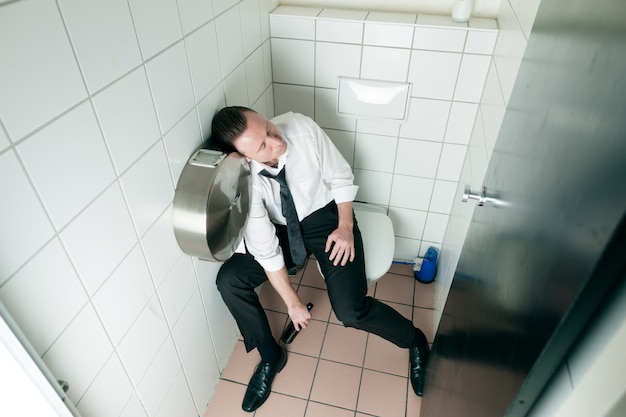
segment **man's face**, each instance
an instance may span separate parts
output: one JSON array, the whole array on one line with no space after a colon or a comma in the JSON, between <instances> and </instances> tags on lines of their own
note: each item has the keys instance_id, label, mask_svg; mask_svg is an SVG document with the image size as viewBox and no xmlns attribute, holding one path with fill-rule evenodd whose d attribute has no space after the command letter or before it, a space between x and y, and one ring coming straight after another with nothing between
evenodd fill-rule
<instances>
[{"instance_id":1,"label":"man's face","mask_svg":"<svg viewBox=\"0 0 626 417\"><path fill-rule=\"evenodd\" d=\"M278 163L278 159L286 150L286 144L276 127L268 120L254 112L246 111L244 114L247 122L246 129L237 139L233 140L233 144L240 153L245 156L247 160L254 160L270 166L274 166Z\"/></svg>"}]
</instances>

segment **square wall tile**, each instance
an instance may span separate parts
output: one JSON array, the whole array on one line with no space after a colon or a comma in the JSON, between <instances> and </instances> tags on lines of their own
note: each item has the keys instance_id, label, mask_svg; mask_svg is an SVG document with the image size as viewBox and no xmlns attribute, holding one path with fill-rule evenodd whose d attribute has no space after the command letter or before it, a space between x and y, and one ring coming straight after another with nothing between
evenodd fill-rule
<instances>
[{"instance_id":1,"label":"square wall tile","mask_svg":"<svg viewBox=\"0 0 626 417\"><path fill-rule=\"evenodd\" d=\"M243 48L244 56L247 56L259 47L262 43L261 24L261 17L259 14L259 0L244 0L239 4L239 8L241 23Z\"/></svg>"},{"instance_id":2,"label":"square wall tile","mask_svg":"<svg viewBox=\"0 0 626 417\"><path fill-rule=\"evenodd\" d=\"M405 139L401 138L399 142L396 162L395 173L405 175L429 178L435 178L440 155L442 150L442 143L419 140Z\"/></svg>"},{"instance_id":3,"label":"square wall tile","mask_svg":"<svg viewBox=\"0 0 626 417\"><path fill-rule=\"evenodd\" d=\"M420 240L404 238L395 236L395 246L394 259L404 260L406 261L413 262L418 255L419 249L421 242Z\"/></svg>"},{"instance_id":4,"label":"square wall tile","mask_svg":"<svg viewBox=\"0 0 626 417\"><path fill-rule=\"evenodd\" d=\"M114 345L118 344L151 298L155 292L151 277L139 246L137 245L105 282L93 297L93 302Z\"/></svg>"},{"instance_id":5,"label":"square wall tile","mask_svg":"<svg viewBox=\"0 0 626 417\"><path fill-rule=\"evenodd\" d=\"M250 106L247 85L247 80L245 67L244 63L235 69L227 76L223 79L224 91L227 105L241 105Z\"/></svg>"},{"instance_id":6,"label":"square wall tile","mask_svg":"<svg viewBox=\"0 0 626 417\"><path fill-rule=\"evenodd\" d=\"M394 175L390 204L391 206L402 207L411 209L427 211L429 206L433 189L434 180L433 179L410 176L398 175Z\"/></svg>"},{"instance_id":7,"label":"square wall tile","mask_svg":"<svg viewBox=\"0 0 626 417\"><path fill-rule=\"evenodd\" d=\"M177 322L181 314L190 302L191 298L198 289L195 273L191 259L187 256L181 256L157 290L168 322L172 325Z\"/></svg>"},{"instance_id":8,"label":"square wall tile","mask_svg":"<svg viewBox=\"0 0 626 417\"><path fill-rule=\"evenodd\" d=\"M0 152L5 150L10 144L9 140L3 128L0 125Z\"/></svg>"},{"instance_id":9,"label":"square wall tile","mask_svg":"<svg viewBox=\"0 0 626 417\"><path fill-rule=\"evenodd\" d=\"M278 115L291 111L303 114L312 118L315 116L314 91L313 87L274 83L273 83L274 99L275 114Z\"/></svg>"},{"instance_id":10,"label":"square wall tile","mask_svg":"<svg viewBox=\"0 0 626 417\"><path fill-rule=\"evenodd\" d=\"M394 227L394 232L395 236L419 240L422 238L426 222L427 212L416 210L412 210L396 207L389 207L389 215L392 220Z\"/></svg>"},{"instance_id":11,"label":"square wall tile","mask_svg":"<svg viewBox=\"0 0 626 417\"><path fill-rule=\"evenodd\" d=\"M315 88L315 120L317 124L324 128L331 128L341 130L355 131L356 123L356 119L352 117L339 116L337 109L337 90L333 89Z\"/></svg>"},{"instance_id":12,"label":"square wall tile","mask_svg":"<svg viewBox=\"0 0 626 417\"><path fill-rule=\"evenodd\" d=\"M184 34L188 34L195 29L203 25L214 17L212 3L210 2L194 0L178 0L178 5L181 22Z\"/></svg>"},{"instance_id":13,"label":"square wall tile","mask_svg":"<svg viewBox=\"0 0 626 417\"><path fill-rule=\"evenodd\" d=\"M215 19L217 36L219 49L219 55L222 68L222 76L224 77L231 73L244 59L242 31L239 11L238 7L234 7L220 15ZM215 1L214 3L214 9L217 15L217 10L215 10Z\"/></svg>"},{"instance_id":14,"label":"square wall tile","mask_svg":"<svg viewBox=\"0 0 626 417\"><path fill-rule=\"evenodd\" d=\"M461 54L441 52L413 50L412 52L408 80L413 83L412 97L441 99L448 100L452 99L461 59Z\"/></svg>"},{"instance_id":15,"label":"square wall tile","mask_svg":"<svg viewBox=\"0 0 626 417\"><path fill-rule=\"evenodd\" d=\"M248 102L251 103L255 102L261 96L268 86L265 82L265 68L262 48L259 48L252 52L245 62L245 72L248 95Z\"/></svg>"},{"instance_id":16,"label":"square wall tile","mask_svg":"<svg viewBox=\"0 0 626 417\"><path fill-rule=\"evenodd\" d=\"M414 29L412 25L398 25L382 23L370 23L369 15L365 24L363 40L363 45L384 46L391 47L410 48L412 43Z\"/></svg>"},{"instance_id":17,"label":"square wall tile","mask_svg":"<svg viewBox=\"0 0 626 417\"><path fill-rule=\"evenodd\" d=\"M467 31L462 29L435 28L431 27L416 27L413 42L413 49L452 52L463 52Z\"/></svg>"},{"instance_id":18,"label":"square wall tile","mask_svg":"<svg viewBox=\"0 0 626 417\"><path fill-rule=\"evenodd\" d=\"M411 98L409 105L409 116L407 122L401 125L400 136L404 138L415 139L422 139L432 141L443 141L450 112L451 102L449 101Z\"/></svg>"},{"instance_id":19,"label":"square wall tile","mask_svg":"<svg viewBox=\"0 0 626 417\"><path fill-rule=\"evenodd\" d=\"M450 214L451 212L455 196L456 198L457 183L449 181L435 180L431 202L428 211L446 214Z\"/></svg>"},{"instance_id":20,"label":"square wall tile","mask_svg":"<svg viewBox=\"0 0 626 417\"><path fill-rule=\"evenodd\" d=\"M220 57L215 26L215 22L213 21L202 27L190 35L185 39L186 50L188 58L192 81L197 102L211 92L222 78Z\"/></svg>"},{"instance_id":21,"label":"square wall tile","mask_svg":"<svg viewBox=\"0 0 626 417\"><path fill-rule=\"evenodd\" d=\"M93 412L90 410L96 410L103 415L114 416L119 416L133 393L133 387L126 374L124 369L117 356L111 355L106 363L93 382L80 400L76 405L77 410L83 415ZM106 392L106 396L101 394Z\"/></svg>"},{"instance_id":22,"label":"square wall tile","mask_svg":"<svg viewBox=\"0 0 626 417\"><path fill-rule=\"evenodd\" d=\"M355 133L353 132L339 130L329 129L325 129L325 131L344 158L350 165L350 166L354 168L355 140Z\"/></svg>"},{"instance_id":23,"label":"square wall tile","mask_svg":"<svg viewBox=\"0 0 626 417\"><path fill-rule=\"evenodd\" d=\"M213 10L215 15L218 16L238 3L238 0L212 0Z\"/></svg>"},{"instance_id":24,"label":"square wall tile","mask_svg":"<svg viewBox=\"0 0 626 417\"><path fill-rule=\"evenodd\" d=\"M272 49L273 82L314 86L314 66L315 43L310 41L271 38Z\"/></svg>"},{"instance_id":25,"label":"square wall tile","mask_svg":"<svg viewBox=\"0 0 626 417\"><path fill-rule=\"evenodd\" d=\"M417 15L413 13L396 12L378 11L369 11L366 21L371 22L392 23L405 24L411 26L416 22Z\"/></svg>"},{"instance_id":26,"label":"square wall tile","mask_svg":"<svg viewBox=\"0 0 626 417\"><path fill-rule=\"evenodd\" d=\"M172 220L172 206L170 205L167 209L151 227L143 237L141 243L151 274L157 286L161 283L182 253L182 252L175 238Z\"/></svg>"},{"instance_id":27,"label":"square wall tile","mask_svg":"<svg viewBox=\"0 0 626 417\"><path fill-rule=\"evenodd\" d=\"M181 368L172 340L168 336L160 348L139 384L137 386L137 390L142 399L142 401L150 415L155 415L167 393L170 386Z\"/></svg>"},{"instance_id":28,"label":"square wall tile","mask_svg":"<svg viewBox=\"0 0 626 417\"><path fill-rule=\"evenodd\" d=\"M497 40L498 32L496 31L491 31L469 30L468 33L464 51L464 53L489 55L493 54Z\"/></svg>"},{"instance_id":29,"label":"square wall tile","mask_svg":"<svg viewBox=\"0 0 626 417\"><path fill-rule=\"evenodd\" d=\"M93 294L129 252L136 242L137 237L125 203L118 185L114 183L90 205L71 223L61 232L61 238L89 294Z\"/></svg>"},{"instance_id":30,"label":"square wall tile","mask_svg":"<svg viewBox=\"0 0 626 417\"><path fill-rule=\"evenodd\" d=\"M102 369L112 353L113 349L97 316L91 305L87 304L67 327L45 354L42 359L49 368L53 375L63 375L63 379L70 381L71 387L67 394L75 404L82 396Z\"/></svg>"},{"instance_id":31,"label":"square wall tile","mask_svg":"<svg viewBox=\"0 0 626 417\"><path fill-rule=\"evenodd\" d=\"M359 187L355 200L360 201L384 205L388 205L393 174L356 169L354 170L355 182Z\"/></svg>"},{"instance_id":32,"label":"square wall tile","mask_svg":"<svg viewBox=\"0 0 626 417\"><path fill-rule=\"evenodd\" d=\"M16 155L12 150L0 154L0 178L6 179L10 177L11 181L0 181L0 190L4 201L10 201L12 204L2 204L0 218L1 241L2 250L0 254L0 285L49 240L54 234L54 230L50 221Z\"/></svg>"},{"instance_id":33,"label":"square wall tile","mask_svg":"<svg viewBox=\"0 0 626 417\"><path fill-rule=\"evenodd\" d=\"M315 40L315 19L309 17L301 16L283 15L275 13L269 14L271 37L307 40Z\"/></svg>"},{"instance_id":34,"label":"square wall tile","mask_svg":"<svg viewBox=\"0 0 626 417\"><path fill-rule=\"evenodd\" d=\"M362 44L364 26L363 21L368 12L331 9L324 9L320 15L316 22L316 41L323 41L356 44Z\"/></svg>"},{"instance_id":35,"label":"square wall tile","mask_svg":"<svg viewBox=\"0 0 626 417\"><path fill-rule=\"evenodd\" d=\"M181 42L149 62L146 67L150 85L156 107L159 123L163 133L170 129L189 111L194 107L195 103L192 84L184 44Z\"/></svg>"},{"instance_id":36,"label":"square wall tile","mask_svg":"<svg viewBox=\"0 0 626 417\"><path fill-rule=\"evenodd\" d=\"M356 131L360 133L367 133L377 135L392 136L397 137L400 129L401 123L396 121L379 120L360 118L358 118L357 121Z\"/></svg>"},{"instance_id":37,"label":"square wall tile","mask_svg":"<svg viewBox=\"0 0 626 417\"><path fill-rule=\"evenodd\" d=\"M315 42L315 85L319 87L338 88L338 76L359 77L361 57L361 46L335 43Z\"/></svg>"},{"instance_id":38,"label":"square wall tile","mask_svg":"<svg viewBox=\"0 0 626 417\"><path fill-rule=\"evenodd\" d=\"M11 139L15 142L31 131L85 98L87 94L81 75L56 4L43 0L26 2L14 2L3 5L0 15L0 25L2 32L0 39L0 54L4 63L0 83L3 98L0 102L0 115ZM28 75L24 77L24 69L33 69ZM45 68L45 71L35 71L39 68Z\"/></svg>"},{"instance_id":39,"label":"square wall tile","mask_svg":"<svg viewBox=\"0 0 626 417\"><path fill-rule=\"evenodd\" d=\"M427 217L426 224L424 229L423 240L438 243L442 243L446 229L448 223L449 215L429 212Z\"/></svg>"},{"instance_id":40,"label":"square wall tile","mask_svg":"<svg viewBox=\"0 0 626 417\"><path fill-rule=\"evenodd\" d=\"M471 102L476 103L480 102L488 71L491 60L491 56L485 55L474 55L464 54L462 60L454 96L454 100Z\"/></svg>"},{"instance_id":41,"label":"square wall tile","mask_svg":"<svg viewBox=\"0 0 626 417\"><path fill-rule=\"evenodd\" d=\"M354 168L366 169L374 171L387 172L392 173L394 168L398 138L394 137L356 133Z\"/></svg>"},{"instance_id":42,"label":"square wall tile","mask_svg":"<svg viewBox=\"0 0 626 417\"><path fill-rule=\"evenodd\" d=\"M156 355L158 350L168 335L168 328L158 298L155 294L132 325L129 331L117 347L117 350L124 365L128 371L134 383L138 384Z\"/></svg>"},{"instance_id":43,"label":"square wall tile","mask_svg":"<svg viewBox=\"0 0 626 417\"><path fill-rule=\"evenodd\" d=\"M87 296L73 268L58 239L54 239L45 247L8 282L0 288L0 299L9 311L40 356L47 350L83 307L87 301Z\"/></svg>"},{"instance_id":44,"label":"square wall tile","mask_svg":"<svg viewBox=\"0 0 626 417\"><path fill-rule=\"evenodd\" d=\"M164 49L178 41L182 38L182 32L177 4L176 0L129 0L134 23L142 53L144 59L148 59Z\"/></svg>"},{"instance_id":45,"label":"square wall tile","mask_svg":"<svg viewBox=\"0 0 626 417\"><path fill-rule=\"evenodd\" d=\"M136 227L140 236L144 235L150 226L157 220L172 201L174 194L174 189L164 149L162 143L158 143L152 148L134 165L125 173L121 179L123 189ZM150 188L145 186L151 184Z\"/></svg>"},{"instance_id":46,"label":"square wall tile","mask_svg":"<svg viewBox=\"0 0 626 417\"><path fill-rule=\"evenodd\" d=\"M17 149L36 188L53 221L58 228L63 227L114 180L115 174L94 114L89 103L84 103L18 145Z\"/></svg>"},{"instance_id":47,"label":"square wall tile","mask_svg":"<svg viewBox=\"0 0 626 417\"><path fill-rule=\"evenodd\" d=\"M441 158L437 172L437 179L453 181L458 181L467 151L467 145L444 144L441 153Z\"/></svg>"},{"instance_id":48,"label":"square wall tile","mask_svg":"<svg viewBox=\"0 0 626 417\"><path fill-rule=\"evenodd\" d=\"M122 173L159 138L160 133L156 115L144 68L139 68L96 95L93 99L94 106L118 174Z\"/></svg>"},{"instance_id":49,"label":"square wall tile","mask_svg":"<svg viewBox=\"0 0 626 417\"><path fill-rule=\"evenodd\" d=\"M452 104L450 115L446 131L445 138L445 143L469 144L469 143L477 113L478 105L474 103L458 102L454 101Z\"/></svg>"},{"instance_id":50,"label":"square wall tile","mask_svg":"<svg viewBox=\"0 0 626 417\"><path fill-rule=\"evenodd\" d=\"M170 130L164 139L169 165L172 173L174 184L178 183L179 177L193 152L202 144L203 140L200 130L197 113L195 110L189 112L185 117Z\"/></svg>"},{"instance_id":51,"label":"square wall tile","mask_svg":"<svg viewBox=\"0 0 626 417\"><path fill-rule=\"evenodd\" d=\"M127 2L123 0L117 0L102 2L95 0L82 1L76 0L61 0L59 4L89 89L92 93L142 63L141 56L129 8Z\"/></svg>"},{"instance_id":52,"label":"square wall tile","mask_svg":"<svg viewBox=\"0 0 626 417\"><path fill-rule=\"evenodd\" d=\"M195 403L183 370L179 368L179 371L171 383L166 394L163 397L155 417L168 417L173 415L186 416L194 416L198 415L198 410ZM205 403L202 403L201 408L203 411Z\"/></svg>"},{"instance_id":53,"label":"square wall tile","mask_svg":"<svg viewBox=\"0 0 626 417\"><path fill-rule=\"evenodd\" d=\"M407 77L410 55L410 49L403 49L380 47L376 47L364 46L363 53L361 73L361 78L377 80L405 82Z\"/></svg>"}]
</instances>

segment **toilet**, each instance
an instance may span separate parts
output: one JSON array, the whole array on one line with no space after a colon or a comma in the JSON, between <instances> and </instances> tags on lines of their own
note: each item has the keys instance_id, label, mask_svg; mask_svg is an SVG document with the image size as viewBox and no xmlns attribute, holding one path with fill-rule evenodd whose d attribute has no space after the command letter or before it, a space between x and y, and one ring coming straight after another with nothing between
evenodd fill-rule
<instances>
[{"instance_id":1,"label":"toilet","mask_svg":"<svg viewBox=\"0 0 626 417\"><path fill-rule=\"evenodd\" d=\"M395 242L393 226L391 219L387 216L385 208L375 205L366 203L354 202L353 207L354 211L362 237L364 249L366 277L368 286L375 284L379 278L388 272L393 260L395 249Z\"/></svg>"},{"instance_id":2,"label":"toilet","mask_svg":"<svg viewBox=\"0 0 626 417\"><path fill-rule=\"evenodd\" d=\"M358 202L353 202L353 208L362 237L364 250L366 279L368 287L376 283L380 277L387 273L392 263L395 250L395 242L393 226L391 219L387 216L386 211L383 207L371 204Z\"/></svg>"}]
</instances>

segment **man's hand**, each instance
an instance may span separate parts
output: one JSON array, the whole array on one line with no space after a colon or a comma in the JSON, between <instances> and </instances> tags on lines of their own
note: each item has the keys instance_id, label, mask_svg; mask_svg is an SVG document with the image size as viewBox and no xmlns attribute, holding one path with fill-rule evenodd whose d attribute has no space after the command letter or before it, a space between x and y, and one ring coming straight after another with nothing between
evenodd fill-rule
<instances>
[{"instance_id":1,"label":"man's hand","mask_svg":"<svg viewBox=\"0 0 626 417\"><path fill-rule=\"evenodd\" d=\"M325 249L326 254L330 251L329 259L335 267L340 263L342 267L346 265L348 261L352 262L355 257L354 237L352 227L340 226L328 236Z\"/></svg>"},{"instance_id":2,"label":"man's hand","mask_svg":"<svg viewBox=\"0 0 626 417\"><path fill-rule=\"evenodd\" d=\"M307 307L300 302L298 302L293 306L288 309L288 313L290 318L293 323L296 330L299 331L302 329L307 327L311 318L311 314Z\"/></svg>"}]
</instances>

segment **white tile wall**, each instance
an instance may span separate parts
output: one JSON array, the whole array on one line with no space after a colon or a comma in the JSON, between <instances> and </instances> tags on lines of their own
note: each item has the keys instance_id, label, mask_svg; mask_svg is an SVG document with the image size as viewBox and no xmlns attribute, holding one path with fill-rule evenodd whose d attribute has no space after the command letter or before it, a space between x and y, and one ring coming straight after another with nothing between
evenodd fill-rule
<instances>
[{"instance_id":1,"label":"white tile wall","mask_svg":"<svg viewBox=\"0 0 626 417\"><path fill-rule=\"evenodd\" d=\"M441 247L462 167L469 143L497 34L496 21L476 18L470 25L453 23L448 17L419 15L412 13L378 12L281 6L270 15L271 24L275 103L276 113L294 109L312 117L325 129L354 169L356 182L360 188L356 199L387 206L393 218L396 234L396 258L412 260L430 245ZM339 117L336 111L338 76L412 83L407 120L402 123L362 118ZM411 228L409 219L422 219Z\"/></svg>"},{"instance_id":2,"label":"white tile wall","mask_svg":"<svg viewBox=\"0 0 626 417\"><path fill-rule=\"evenodd\" d=\"M214 285L220 264L194 260L182 253L175 240L171 220L173 189L190 153L208 136L213 113L229 101L256 108L271 118L274 114L268 13L278 5L276 0L166 0L58 1L33 0L0 4L0 53L3 57L0 89L0 186L4 203L0 205L0 298L55 376L70 382L69 396L83 416L106 417L202 416L236 341L237 328Z\"/></svg>"}]
</instances>

